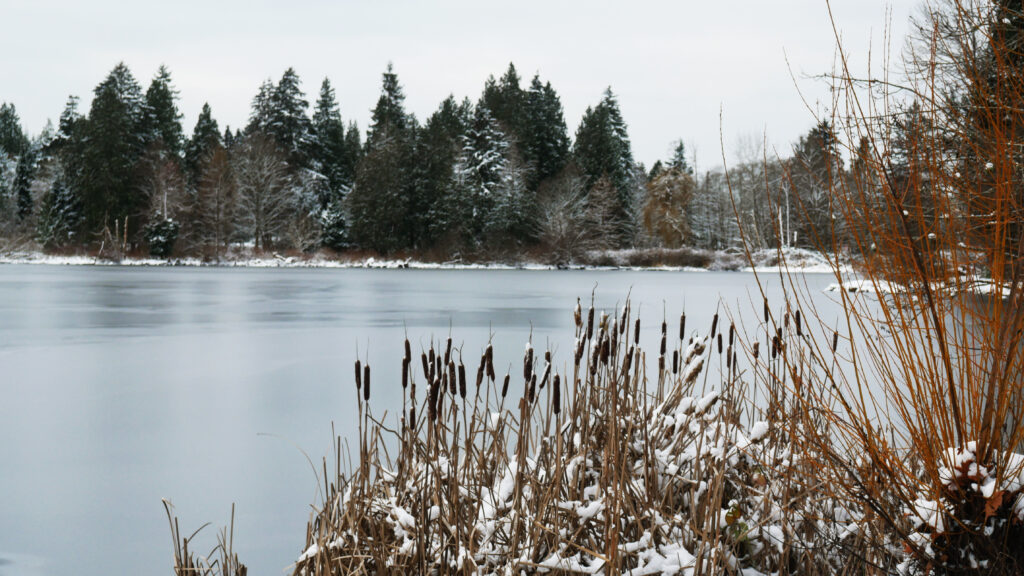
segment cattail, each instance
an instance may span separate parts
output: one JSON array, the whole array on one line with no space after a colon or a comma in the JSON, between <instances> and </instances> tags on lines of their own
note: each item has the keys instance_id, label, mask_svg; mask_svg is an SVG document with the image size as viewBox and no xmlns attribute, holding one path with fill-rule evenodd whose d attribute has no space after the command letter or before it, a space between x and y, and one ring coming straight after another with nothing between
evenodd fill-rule
<instances>
[{"instance_id":1,"label":"cattail","mask_svg":"<svg viewBox=\"0 0 1024 576\"><path fill-rule=\"evenodd\" d=\"M685 339L686 314L682 313L680 317L679 334L679 340L681 341Z\"/></svg>"},{"instance_id":2,"label":"cattail","mask_svg":"<svg viewBox=\"0 0 1024 576\"><path fill-rule=\"evenodd\" d=\"M550 375L551 367L551 363L546 363L545 370L541 379L540 384L540 389L543 389L546 385Z\"/></svg>"},{"instance_id":3,"label":"cattail","mask_svg":"<svg viewBox=\"0 0 1024 576\"><path fill-rule=\"evenodd\" d=\"M414 404L409 411L409 427L415 431L416 413L416 409Z\"/></svg>"},{"instance_id":4,"label":"cattail","mask_svg":"<svg viewBox=\"0 0 1024 576\"><path fill-rule=\"evenodd\" d=\"M431 365L437 364L436 363L437 359L435 351L432 342L431 345L429 349L429 361Z\"/></svg>"},{"instance_id":5,"label":"cattail","mask_svg":"<svg viewBox=\"0 0 1024 576\"><path fill-rule=\"evenodd\" d=\"M583 339L577 339L576 347L574 353L574 365L578 367L581 361L583 353L584 343Z\"/></svg>"},{"instance_id":6,"label":"cattail","mask_svg":"<svg viewBox=\"0 0 1024 576\"><path fill-rule=\"evenodd\" d=\"M363 391L364 400L368 402L370 398L370 368L369 363L363 367L363 378L364 382Z\"/></svg>"},{"instance_id":7,"label":"cattail","mask_svg":"<svg viewBox=\"0 0 1024 576\"><path fill-rule=\"evenodd\" d=\"M402 386L405 390L408 386L409 366L410 362L408 357L403 359L402 374Z\"/></svg>"},{"instance_id":8,"label":"cattail","mask_svg":"<svg viewBox=\"0 0 1024 576\"><path fill-rule=\"evenodd\" d=\"M577 303L574 310L574 323L577 328L582 328L581 305L580 300L581 299L577 298Z\"/></svg>"},{"instance_id":9,"label":"cattail","mask_svg":"<svg viewBox=\"0 0 1024 576\"><path fill-rule=\"evenodd\" d=\"M556 415L559 414L561 409L560 404L560 376L556 373L553 379L552 388L552 392L553 410Z\"/></svg>"},{"instance_id":10,"label":"cattail","mask_svg":"<svg viewBox=\"0 0 1024 576\"><path fill-rule=\"evenodd\" d=\"M529 402L532 403L535 401L537 385L537 381L536 374L532 374L529 387Z\"/></svg>"},{"instance_id":11,"label":"cattail","mask_svg":"<svg viewBox=\"0 0 1024 576\"><path fill-rule=\"evenodd\" d=\"M431 422L435 421L437 417L440 387L440 383L435 380L431 385L428 404L428 416Z\"/></svg>"},{"instance_id":12,"label":"cattail","mask_svg":"<svg viewBox=\"0 0 1024 576\"><path fill-rule=\"evenodd\" d=\"M448 364L448 380L450 393L454 396L457 392L457 388L456 371L454 361L450 360Z\"/></svg>"},{"instance_id":13,"label":"cattail","mask_svg":"<svg viewBox=\"0 0 1024 576\"><path fill-rule=\"evenodd\" d=\"M409 340L406 338L404 342L405 355L405 359L411 362L411 348Z\"/></svg>"},{"instance_id":14,"label":"cattail","mask_svg":"<svg viewBox=\"0 0 1024 576\"><path fill-rule=\"evenodd\" d=\"M795 321L796 331L798 336L802 336L802 332L801 313L799 309L795 313Z\"/></svg>"},{"instance_id":15,"label":"cattail","mask_svg":"<svg viewBox=\"0 0 1024 576\"><path fill-rule=\"evenodd\" d=\"M679 364L680 358L678 350L673 350L673 373L674 375L678 374L679 368Z\"/></svg>"},{"instance_id":16,"label":"cattail","mask_svg":"<svg viewBox=\"0 0 1024 576\"><path fill-rule=\"evenodd\" d=\"M432 379L428 367L428 362L426 353L421 353L421 358L424 377L428 383Z\"/></svg>"},{"instance_id":17,"label":"cattail","mask_svg":"<svg viewBox=\"0 0 1024 576\"><path fill-rule=\"evenodd\" d=\"M756 341L753 344L753 348L752 352L754 360L758 359L759 355L759 343L760 342Z\"/></svg>"},{"instance_id":18,"label":"cattail","mask_svg":"<svg viewBox=\"0 0 1024 576\"><path fill-rule=\"evenodd\" d=\"M623 335L627 326L628 306L623 308L621 317L621 321L619 323L619 330L620 336Z\"/></svg>"},{"instance_id":19,"label":"cattail","mask_svg":"<svg viewBox=\"0 0 1024 576\"><path fill-rule=\"evenodd\" d=\"M732 365L732 360L733 356L731 347L730 346L727 350L726 355L726 365L727 369L731 369Z\"/></svg>"},{"instance_id":20,"label":"cattail","mask_svg":"<svg viewBox=\"0 0 1024 576\"><path fill-rule=\"evenodd\" d=\"M610 333L610 347L613 351L617 349L618 339L618 331L616 327L617 321L613 320L613 324Z\"/></svg>"},{"instance_id":21,"label":"cattail","mask_svg":"<svg viewBox=\"0 0 1024 576\"><path fill-rule=\"evenodd\" d=\"M734 323L730 323L728 342L729 347L732 347L734 343L735 332L736 332Z\"/></svg>"},{"instance_id":22,"label":"cattail","mask_svg":"<svg viewBox=\"0 0 1024 576\"><path fill-rule=\"evenodd\" d=\"M486 374L490 381L495 381L495 372L493 366L493 346L489 344L488 345L485 351L486 367Z\"/></svg>"},{"instance_id":23,"label":"cattail","mask_svg":"<svg viewBox=\"0 0 1024 576\"><path fill-rule=\"evenodd\" d=\"M772 346L771 355L774 360L778 356L780 345L780 339L777 335L772 338Z\"/></svg>"},{"instance_id":24,"label":"cattail","mask_svg":"<svg viewBox=\"0 0 1024 576\"><path fill-rule=\"evenodd\" d=\"M717 328L719 317L718 313L717 313L713 316L713 320L711 330L711 336L713 339L716 335Z\"/></svg>"},{"instance_id":25,"label":"cattail","mask_svg":"<svg viewBox=\"0 0 1024 576\"><path fill-rule=\"evenodd\" d=\"M444 359L446 364L451 361L452 339L451 337L448 337L446 343L446 349Z\"/></svg>"},{"instance_id":26,"label":"cattail","mask_svg":"<svg viewBox=\"0 0 1024 576\"><path fill-rule=\"evenodd\" d=\"M838 332L836 331L835 330L832 339L832 352L835 353L837 349L838 341Z\"/></svg>"},{"instance_id":27,"label":"cattail","mask_svg":"<svg viewBox=\"0 0 1024 576\"><path fill-rule=\"evenodd\" d=\"M591 306L588 311L587 332L586 332L588 340L592 339L593 335L594 319L594 314L595 312L593 306Z\"/></svg>"},{"instance_id":28,"label":"cattail","mask_svg":"<svg viewBox=\"0 0 1024 576\"><path fill-rule=\"evenodd\" d=\"M361 393L362 385L362 375L361 362L357 359L355 362L355 381L357 389L357 397L360 391Z\"/></svg>"},{"instance_id":29,"label":"cattail","mask_svg":"<svg viewBox=\"0 0 1024 576\"><path fill-rule=\"evenodd\" d=\"M790 314L788 311L784 314L784 318L783 327L788 329L790 321Z\"/></svg>"},{"instance_id":30,"label":"cattail","mask_svg":"<svg viewBox=\"0 0 1024 576\"><path fill-rule=\"evenodd\" d=\"M476 388L479 389L483 381L485 373L485 365L481 364L478 369L476 380Z\"/></svg>"},{"instance_id":31,"label":"cattail","mask_svg":"<svg viewBox=\"0 0 1024 576\"><path fill-rule=\"evenodd\" d=\"M640 333L640 318L635 319L634 336L634 341L635 345L639 345Z\"/></svg>"},{"instance_id":32,"label":"cattail","mask_svg":"<svg viewBox=\"0 0 1024 576\"><path fill-rule=\"evenodd\" d=\"M658 361L659 359L659 374L663 373L665 370L665 357L664 355L660 355Z\"/></svg>"},{"instance_id":33,"label":"cattail","mask_svg":"<svg viewBox=\"0 0 1024 576\"><path fill-rule=\"evenodd\" d=\"M611 348L609 340L606 335L602 340L601 348L601 352L600 359L603 364L607 364L609 360Z\"/></svg>"},{"instance_id":34,"label":"cattail","mask_svg":"<svg viewBox=\"0 0 1024 576\"><path fill-rule=\"evenodd\" d=\"M769 320L769 306L768 299L764 297L763 310L764 317L764 321L766 324Z\"/></svg>"},{"instance_id":35,"label":"cattail","mask_svg":"<svg viewBox=\"0 0 1024 576\"><path fill-rule=\"evenodd\" d=\"M461 360L458 366L459 386L459 391L460 397L464 400L466 397L467 389L466 380L466 376L465 367ZM479 378L478 380L478 386L479 384Z\"/></svg>"},{"instance_id":36,"label":"cattail","mask_svg":"<svg viewBox=\"0 0 1024 576\"><path fill-rule=\"evenodd\" d=\"M504 400L507 394L510 381L510 375L511 374L507 373L504 379L501 391L501 396Z\"/></svg>"},{"instance_id":37,"label":"cattail","mask_svg":"<svg viewBox=\"0 0 1024 576\"><path fill-rule=\"evenodd\" d=\"M723 341L721 333L717 334L717 349L719 354L721 354L723 349Z\"/></svg>"}]
</instances>

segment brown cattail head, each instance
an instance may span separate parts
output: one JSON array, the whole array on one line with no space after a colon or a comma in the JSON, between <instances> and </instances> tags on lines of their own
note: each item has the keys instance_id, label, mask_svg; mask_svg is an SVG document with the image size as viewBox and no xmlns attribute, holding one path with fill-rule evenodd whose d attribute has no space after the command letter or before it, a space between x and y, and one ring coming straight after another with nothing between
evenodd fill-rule
<instances>
[{"instance_id":1,"label":"brown cattail head","mask_svg":"<svg viewBox=\"0 0 1024 576\"><path fill-rule=\"evenodd\" d=\"M730 324L728 339L728 343L729 347L732 347L734 343L735 333L736 331L734 322Z\"/></svg>"},{"instance_id":2,"label":"brown cattail head","mask_svg":"<svg viewBox=\"0 0 1024 576\"><path fill-rule=\"evenodd\" d=\"M364 400L368 402L370 398L370 368L369 363L363 367L363 394Z\"/></svg>"},{"instance_id":3,"label":"brown cattail head","mask_svg":"<svg viewBox=\"0 0 1024 576\"><path fill-rule=\"evenodd\" d=\"M483 381L485 373L485 364L481 364L478 368L476 379L476 387L478 390Z\"/></svg>"},{"instance_id":4,"label":"brown cattail head","mask_svg":"<svg viewBox=\"0 0 1024 576\"><path fill-rule=\"evenodd\" d=\"M764 298L763 307L763 311L764 321L766 324L769 320L769 306L768 299Z\"/></svg>"},{"instance_id":5,"label":"brown cattail head","mask_svg":"<svg viewBox=\"0 0 1024 576\"><path fill-rule=\"evenodd\" d=\"M752 352L754 360L758 359L759 355L759 341L755 341L753 344L753 348Z\"/></svg>"},{"instance_id":6,"label":"brown cattail head","mask_svg":"<svg viewBox=\"0 0 1024 576\"><path fill-rule=\"evenodd\" d=\"M504 379L501 391L501 396L504 400L507 394L510 381L510 375L511 374L507 373Z\"/></svg>"},{"instance_id":7,"label":"brown cattail head","mask_svg":"<svg viewBox=\"0 0 1024 576\"><path fill-rule=\"evenodd\" d=\"M717 332L717 328L719 317L718 313L717 313L713 316L713 320L711 330L711 337L713 338L716 336Z\"/></svg>"},{"instance_id":8,"label":"brown cattail head","mask_svg":"<svg viewBox=\"0 0 1024 576\"><path fill-rule=\"evenodd\" d=\"M456 370L454 362L450 360L448 364L448 377L449 389L450 393L454 396L457 391Z\"/></svg>"},{"instance_id":9,"label":"brown cattail head","mask_svg":"<svg viewBox=\"0 0 1024 576\"><path fill-rule=\"evenodd\" d=\"M680 317L679 332L679 340L681 341L685 339L686 314L682 313Z\"/></svg>"},{"instance_id":10,"label":"brown cattail head","mask_svg":"<svg viewBox=\"0 0 1024 576\"><path fill-rule=\"evenodd\" d=\"M554 376L552 386L552 394L553 410L556 415L560 413L561 408L560 395L560 376L556 373Z\"/></svg>"},{"instance_id":11,"label":"brown cattail head","mask_svg":"<svg viewBox=\"0 0 1024 576\"><path fill-rule=\"evenodd\" d=\"M434 380L431 385L428 402L428 416L431 422L435 421L437 417L438 404L440 393L440 381Z\"/></svg>"},{"instance_id":12,"label":"brown cattail head","mask_svg":"<svg viewBox=\"0 0 1024 576\"><path fill-rule=\"evenodd\" d=\"M531 404L535 401L537 385L537 381L536 374L533 374L530 381L529 386L529 394L528 399Z\"/></svg>"},{"instance_id":13,"label":"brown cattail head","mask_svg":"<svg viewBox=\"0 0 1024 576\"><path fill-rule=\"evenodd\" d=\"M673 375L677 375L679 371L679 360L680 362L679 350L673 350Z\"/></svg>"},{"instance_id":14,"label":"brown cattail head","mask_svg":"<svg viewBox=\"0 0 1024 576\"><path fill-rule=\"evenodd\" d=\"M627 324L628 310L629 310L628 306L624 306L621 317L621 319L618 326L619 330L620 336L624 334Z\"/></svg>"},{"instance_id":15,"label":"brown cattail head","mask_svg":"<svg viewBox=\"0 0 1024 576\"><path fill-rule=\"evenodd\" d=\"M362 386L362 375L361 362L357 359L355 362L355 382L357 390L357 397L359 392L361 392Z\"/></svg>"},{"instance_id":16,"label":"brown cattail head","mask_svg":"<svg viewBox=\"0 0 1024 576\"><path fill-rule=\"evenodd\" d=\"M609 360L611 349L609 338L606 336L602 339L601 346L601 350L600 359L603 364L607 364Z\"/></svg>"},{"instance_id":17,"label":"brown cattail head","mask_svg":"<svg viewBox=\"0 0 1024 576\"><path fill-rule=\"evenodd\" d=\"M733 356L731 347L730 346L727 350L726 355L726 367L731 370L732 364L732 360Z\"/></svg>"},{"instance_id":18,"label":"brown cattail head","mask_svg":"<svg viewBox=\"0 0 1024 576\"><path fill-rule=\"evenodd\" d=\"M723 341L721 333L717 334L717 349L719 354L721 354L723 350Z\"/></svg>"},{"instance_id":19,"label":"brown cattail head","mask_svg":"<svg viewBox=\"0 0 1024 576\"><path fill-rule=\"evenodd\" d=\"M587 332L586 332L588 341L593 337L594 317L595 312L593 306L591 306L588 311Z\"/></svg>"},{"instance_id":20,"label":"brown cattail head","mask_svg":"<svg viewBox=\"0 0 1024 576\"><path fill-rule=\"evenodd\" d=\"M416 426L416 409L415 404L410 407L409 414L409 427L414 430Z\"/></svg>"},{"instance_id":21,"label":"brown cattail head","mask_svg":"<svg viewBox=\"0 0 1024 576\"><path fill-rule=\"evenodd\" d=\"M663 330L660 346L660 355L665 356L667 349L667 337L665 332ZM664 322L662 326L665 326Z\"/></svg>"},{"instance_id":22,"label":"brown cattail head","mask_svg":"<svg viewBox=\"0 0 1024 576\"><path fill-rule=\"evenodd\" d=\"M802 336L802 330L801 313L799 309L795 313L795 321L796 331L798 336Z\"/></svg>"},{"instance_id":23,"label":"brown cattail head","mask_svg":"<svg viewBox=\"0 0 1024 576\"><path fill-rule=\"evenodd\" d=\"M451 337L448 337L446 343L446 349L444 359L445 364L447 364L451 361L452 339Z\"/></svg>"},{"instance_id":24,"label":"brown cattail head","mask_svg":"<svg viewBox=\"0 0 1024 576\"><path fill-rule=\"evenodd\" d=\"M410 361L408 357L403 359L402 374L402 386L404 390L408 387L409 373L409 369Z\"/></svg>"},{"instance_id":25,"label":"brown cattail head","mask_svg":"<svg viewBox=\"0 0 1024 576\"><path fill-rule=\"evenodd\" d=\"M411 362L411 348L409 340L406 338L404 342L405 358L406 360Z\"/></svg>"},{"instance_id":26,"label":"brown cattail head","mask_svg":"<svg viewBox=\"0 0 1024 576\"><path fill-rule=\"evenodd\" d=\"M544 388L550 376L551 367L551 363L546 363L545 369L542 377L540 383L540 389Z\"/></svg>"},{"instance_id":27,"label":"brown cattail head","mask_svg":"<svg viewBox=\"0 0 1024 576\"><path fill-rule=\"evenodd\" d=\"M428 362L426 353L421 353L421 357L422 365L424 376L428 383L431 379L430 372L428 368Z\"/></svg>"},{"instance_id":28,"label":"brown cattail head","mask_svg":"<svg viewBox=\"0 0 1024 576\"><path fill-rule=\"evenodd\" d=\"M580 299L578 297L576 306L574 310L574 323L577 328L582 328L581 305Z\"/></svg>"},{"instance_id":29,"label":"brown cattail head","mask_svg":"<svg viewBox=\"0 0 1024 576\"><path fill-rule=\"evenodd\" d=\"M837 331L834 331L832 339L832 352L835 353L837 349L838 341L839 336Z\"/></svg>"},{"instance_id":30,"label":"brown cattail head","mask_svg":"<svg viewBox=\"0 0 1024 576\"><path fill-rule=\"evenodd\" d=\"M493 383L496 379L495 371L493 364L493 354L486 354L486 363L485 372L488 379Z\"/></svg>"},{"instance_id":31,"label":"brown cattail head","mask_svg":"<svg viewBox=\"0 0 1024 576\"><path fill-rule=\"evenodd\" d=\"M783 327L788 329L790 322L790 314L788 311L784 314L784 318Z\"/></svg>"},{"instance_id":32,"label":"brown cattail head","mask_svg":"<svg viewBox=\"0 0 1024 576\"><path fill-rule=\"evenodd\" d=\"M429 361L431 365L436 364L437 357L432 342L431 345L429 349Z\"/></svg>"},{"instance_id":33,"label":"brown cattail head","mask_svg":"<svg viewBox=\"0 0 1024 576\"><path fill-rule=\"evenodd\" d=\"M460 397L464 400L466 397L467 392L466 373L464 364L460 361L458 366L459 386L459 391ZM478 387L480 378L478 376Z\"/></svg>"},{"instance_id":34,"label":"brown cattail head","mask_svg":"<svg viewBox=\"0 0 1024 576\"><path fill-rule=\"evenodd\" d=\"M635 321L634 332L634 344L639 346L640 332L640 320L638 317Z\"/></svg>"},{"instance_id":35,"label":"brown cattail head","mask_svg":"<svg viewBox=\"0 0 1024 576\"><path fill-rule=\"evenodd\" d=\"M660 355L658 359L658 366L659 374L663 373L665 370L665 364L666 364L664 355Z\"/></svg>"}]
</instances>

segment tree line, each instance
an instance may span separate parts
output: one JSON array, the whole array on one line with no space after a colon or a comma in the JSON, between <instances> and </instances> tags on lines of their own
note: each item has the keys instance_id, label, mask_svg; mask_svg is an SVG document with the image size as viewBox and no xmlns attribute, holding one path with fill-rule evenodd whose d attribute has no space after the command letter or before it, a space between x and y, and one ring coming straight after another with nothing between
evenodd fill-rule
<instances>
[{"instance_id":1,"label":"tree line","mask_svg":"<svg viewBox=\"0 0 1024 576\"><path fill-rule=\"evenodd\" d=\"M221 128L205 104L190 135L185 135L170 72L161 66L145 91L122 62L96 88L87 114L72 95L55 126L49 125L35 138L26 137L12 103L0 107L0 235L10 241L34 242L47 250L82 249L219 258L236 245L262 250L399 252L439 258L497 259L529 255L553 261L571 261L590 251L654 246L723 249L740 245L741 226L755 246L812 245L817 228L833 227L828 188L854 171L845 167L833 126L821 121L794 145L791 158L752 158L726 173L721 169L695 175L681 140L673 144L671 156L648 169L634 159L626 122L610 87L586 113L570 138L559 96L550 83L535 75L525 86L513 64L499 78L489 77L477 102L448 96L423 123L405 110L403 86L390 64L382 76L381 91L365 136L354 122L344 123L332 84L325 78L311 108L295 70L287 69L277 82L265 80L252 100L249 124L239 129Z\"/></svg>"}]
</instances>

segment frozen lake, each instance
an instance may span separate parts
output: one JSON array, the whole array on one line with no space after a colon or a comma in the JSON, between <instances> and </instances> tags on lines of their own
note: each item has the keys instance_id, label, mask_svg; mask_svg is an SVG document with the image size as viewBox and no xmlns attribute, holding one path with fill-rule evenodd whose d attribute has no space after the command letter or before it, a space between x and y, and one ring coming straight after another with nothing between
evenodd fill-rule
<instances>
[{"instance_id":1,"label":"frozen lake","mask_svg":"<svg viewBox=\"0 0 1024 576\"><path fill-rule=\"evenodd\" d=\"M571 362L572 311L578 296L587 303L595 286L598 309L611 311L632 292L633 309L640 311L646 348L656 349L663 313L668 315L671 334L685 305L689 329L707 332L719 301L753 318L760 315L761 297L751 273L597 271L145 268L0 265L0 569L0 575L158 575L172 572L172 543L160 498L173 501L185 535L209 520L201 550L212 548L215 528L228 523L232 501L236 504L235 549L252 574L282 574L302 551L306 522L317 495L317 480L302 451L316 462L332 453L331 423L342 437L353 437L356 414L352 367L357 352L373 366L373 411L379 415L400 406L401 341L407 332L415 355L433 338L446 338L451 327L456 347L462 344L467 366L475 367L489 334L494 333L496 367L521 365L522 348L532 331L535 348L554 347L557 366ZM819 292L835 279L826 273L804 276L811 290ZM825 296L818 312L827 318L839 316L836 305ZM768 296L780 303L777 278Z\"/></svg>"}]
</instances>

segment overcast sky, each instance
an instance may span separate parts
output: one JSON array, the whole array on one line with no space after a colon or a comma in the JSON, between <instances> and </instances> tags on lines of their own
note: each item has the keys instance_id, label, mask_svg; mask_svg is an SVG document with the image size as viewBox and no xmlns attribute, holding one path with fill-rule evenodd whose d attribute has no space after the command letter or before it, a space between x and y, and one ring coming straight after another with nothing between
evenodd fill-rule
<instances>
[{"instance_id":1,"label":"overcast sky","mask_svg":"<svg viewBox=\"0 0 1024 576\"><path fill-rule=\"evenodd\" d=\"M670 142L681 137L704 169L720 164L719 109L723 111L724 140L730 159L742 140L758 142L765 133L770 144L785 149L814 122L797 89L813 106L829 101L826 85L805 77L832 69L835 44L825 0L713 0L561 2L557 0L477 1L180 0L160 3L135 0L0 0L4 31L0 39L0 100L14 103L28 132L38 134L48 118L56 122L69 94L79 95L87 112L93 89L119 61L125 61L145 89L160 63L168 66L179 91L186 132L190 134L202 102L209 102L220 125L245 126L252 97L263 79L277 79L288 66L296 68L311 103L325 75L335 84L343 117L365 129L380 90L380 74L391 60L407 95L407 109L424 120L448 93L477 99L488 74L499 76L512 61L526 82L537 72L559 92L572 134L587 106L596 103L607 85L618 95L637 159L649 165L669 154ZM887 9L891 10L892 46L899 52L911 13L920 0L833 0L832 8L855 66L866 66L869 46L877 58L884 48Z\"/></svg>"}]
</instances>

